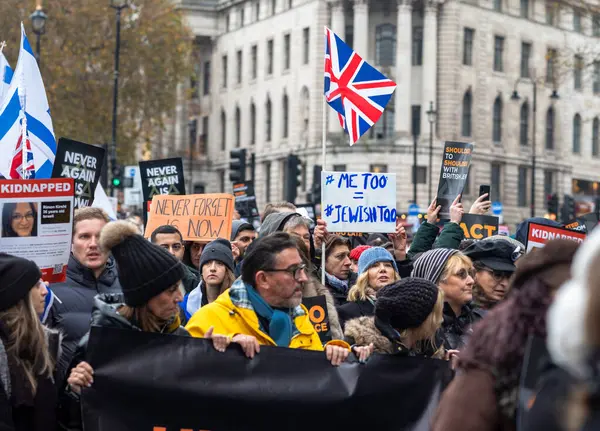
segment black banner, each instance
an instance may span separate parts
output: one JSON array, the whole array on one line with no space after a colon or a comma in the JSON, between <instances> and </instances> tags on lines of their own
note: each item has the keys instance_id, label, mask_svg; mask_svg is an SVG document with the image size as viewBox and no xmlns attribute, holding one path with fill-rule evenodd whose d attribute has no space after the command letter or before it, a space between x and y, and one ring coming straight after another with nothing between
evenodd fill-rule
<instances>
[{"instance_id":1,"label":"black banner","mask_svg":"<svg viewBox=\"0 0 600 431\"><path fill-rule=\"evenodd\" d=\"M106 151L102 148L65 138L59 138L52 174L52 178L73 178L75 187L74 209L92 206L95 192L101 174Z\"/></svg>"},{"instance_id":2,"label":"black banner","mask_svg":"<svg viewBox=\"0 0 600 431\"><path fill-rule=\"evenodd\" d=\"M475 214L464 214L460 225L464 233L465 239L480 240L498 234L498 218L499 217Z\"/></svg>"},{"instance_id":3,"label":"black banner","mask_svg":"<svg viewBox=\"0 0 600 431\"><path fill-rule=\"evenodd\" d=\"M144 161L139 162L141 180L142 184L143 198L145 202L151 201L154 195L168 194L171 195L186 195L182 160L180 157L160 160Z\"/></svg>"},{"instance_id":4,"label":"black banner","mask_svg":"<svg viewBox=\"0 0 600 431\"><path fill-rule=\"evenodd\" d=\"M252 181L238 183L233 185L233 192L235 199L235 208L243 219L244 219L251 223L256 219L259 219L259 213L257 205L255 193Z\"/></svg>"},{"instance_id":5,"label":"black banner","mask_svg":"<svg viewBox=\"0 0 600 431\"><path fill-rule=\"evenodd\" d=\"M216 352L209 340L108 328L93 327L88 347L88 360L95 370L93 386L83 390L82 409L85 431L178 431L182 430L245 431L284 430L288 431L375 430L381 431L428 430L442 388L452 374L446 361L403 356L375 355L365 365L353 361L334 368L322 352L262 346L259 354L252 359L246 358L237 344L232 344L225 353Z\"/></svg>"},{"instance_id":6,"label":"black banner","mask_svg":"<svg viewBox=\"0 0 600 431\"><path fill-rule=\"evenodd\" d=\"M310 297L304 297L302 301L303 305L307 308L311 322L313 325L321 340L324 344L332 339L330 331L330 326L327 305L326 298L323 294L318 296Z\"/></svg>"},{"instance_id":7,"label":"black banner","mask_svg":"<svg viewBox=\"0 0 600 431\"><path fill-rule=\"evenodd\" d=\"M437 196L437 204L442 206L438 216L442 219L449 219L449 208L458 195L462 194L465 185L467 180L473 148L473 144L460 142L446 141L445 144Z\"/></svg>"}]
</instances>

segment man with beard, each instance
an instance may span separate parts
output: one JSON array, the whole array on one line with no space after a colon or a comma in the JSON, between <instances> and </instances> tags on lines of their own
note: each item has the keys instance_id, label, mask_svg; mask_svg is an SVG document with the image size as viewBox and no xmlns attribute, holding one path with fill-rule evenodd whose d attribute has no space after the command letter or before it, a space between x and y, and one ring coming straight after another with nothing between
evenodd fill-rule
<instances>
[{"instance_id":1,"label":"man with beard","mask_svg":"<svg viewBox=\"0 0 600 431\"><path fill-rule=\"evenodd\" d=\"M94 303L94 297L99 294L121 292L116 266L112 257L105 251L101 250L99 243L100 232L109 221L108 216L102 209L87 207L76 211L73 220L72 250L67 269L67 278L65 282L50 285L55 297L49 309L48 317L45 322L47 326L60 330L65 337L62 344L63 352L59 359L57 369L57 382L59 387L64 384L65 375L79 341L89 330L92 310Z\"/></svg>"},{"instance_id":2,"label":"man with beard","mask_svg":"<svg viewBox=\"0 0 600 431\"><path fill-rule=\"evenodd\" d=\"M234 272L236 277L241 276L241 263L243 260L247 247L253 242L256 237L256 232L252 224L239 220L235 220L232 222L231 243L233 249L237 248L239 252L236 257L234 254L236 267Z\"/></svg>"}]
</instances>

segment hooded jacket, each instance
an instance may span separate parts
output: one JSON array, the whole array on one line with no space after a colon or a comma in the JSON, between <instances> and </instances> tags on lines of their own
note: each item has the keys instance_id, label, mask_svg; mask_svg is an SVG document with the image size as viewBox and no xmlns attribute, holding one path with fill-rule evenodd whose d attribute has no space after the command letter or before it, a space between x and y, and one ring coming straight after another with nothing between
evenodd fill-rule
<instances>
[{"instance_id":1,"label":"hooded jacket","mask_svg":"<svg viewBox=\"0 0 600 431\"><path fill-rule=\"evenodd\" d=\"M283 212L279 213L273 213L267 216L263 222L260 229L259 236L260 237L266 236L275 232L282 231L285 224L288 220L294 217L302 217L301 215L294 212Z\"/></svg>"},{"instance_id":2,"label":"hooded jacket","mask_svg":"<svg viewBox=\"0 0 600 431\"><path fill-rule=\"evenodd\" d=\"M51 284L54 299L45 322L50 328L58 329L64 336L63 347L64 351L57 365L57 380L61 385L66 379L66 372L76 350L78 344L82 337L89 331L91 314L94 304L94 297L99 294L121 292L121 287L119 283L116 265L112 257L108 259L105 269L97 280L91 269L84 266L71 254L67 269L67 277L66 282Z\"/></svg>"}]
</instances>

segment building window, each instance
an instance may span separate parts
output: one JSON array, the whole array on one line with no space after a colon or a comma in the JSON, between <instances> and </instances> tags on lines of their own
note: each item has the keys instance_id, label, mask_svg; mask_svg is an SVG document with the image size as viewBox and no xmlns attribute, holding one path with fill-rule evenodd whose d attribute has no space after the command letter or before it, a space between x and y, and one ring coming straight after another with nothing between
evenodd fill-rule
<instances>
[{"instance_id":1,"label":"building window","mask_svg":"<svg viewBox=\"0 0 600 431\"><path fill-rule=\"evenodd\" d=\"M282 136L284 138L288 138L289 130L289 103L287 94L284 94L282 102L282 114L283 120L282 131L283 129Z\"/></svg>"},{"instance_id":2,"label":"building window","mask_svg":"<svg viewBox=\"0 0 600 431\"><path fill-rule=\"evenodd\" d=\"M470 90L465 93L463 98L462 111L462 136L467 137L472 137L472 94Z\"/></svg>"},{"instance_id":3,"label":"building window","mask_svg":"<svg viewBox=\"0 0 600 431\"><path fill-rule=\"evenodd\" d=\"M574 154L581 154L581 117L579 114L575 114L573 121L573 146L572 150Z\"/></svg>"},{"instance_id":4,"label":"building window","mask_svg":"<svg viewBox=\"0 0 600 431\"><path fill-rule=\"evenodd\" d=\"M206 61L205 63L204 61L203 82L203 95L209 95L210 93L211 70L211 65L210 61Z\"/></svg>"},{"instance_id":5,"label":"building window","mask_svg":"<svg viewBox=\"0 0 600 431\"><path fill-rule=\"evenodd\" d=\"M410 108L412 108L411 116L412 120L412 135L415 136L419 136L420 134L421 120L421 105L414 105Z\"/></svg>"},{"instance_id":6,"label":"building window","mask_svg":"<svg viewBox=\"0 0 600 431\"><path fill-rule=\"evenodd\" d=\"M221 149L225 151L227 147L226 143L227 133L226 114L224 110L223 111L222 109L220 118L221 136Z\"/></svg>"},{"instance_id":7,"label":"building window","mask_svg":"<svg viewBox=\"0 0 600 431\"><path fill-rule=\"evenodd\" d=\"M227 84L228 66L228 59L227 55L223 55L222 58L222 88L227 88Z\"/></svg>"},{"instance_id":8,"label":"building window","mask_svg":"<svg viewBox=\"0 0 600 431\"><path fill-rule=\"evenodd\" d=\"M197 73L195 70L190 77L190 83L191 97L196 100L199 96Z\"/></svg>"},{"instance_id":9,"label":"building window","mask_svg":"<svg viewBox=\"0 0 600 431\"><path fill-rule=\"evenodd\" d=\"M256 143L256 108L254 102L251 102L250 109L250 145L255 145Z\"/></svg>"},{"instance_id":10,"label":"building window","mask_svg":"<svg viewBox=\"0 0 600 431\"><path fill-rule=\"evenodd\" d=\"M592 156L597 158L600 154L600 141L599 143L600 135L600 121L598 117L593 118L592 131Z\"/></svg>"},{"instance_id":11,"label":"building window","mask_svg":"<svg viewBox=\"0 0 600 431\"><path fill-rule=\"evenodd\" d=\"M419 184L426 184L427 182L427 168L422 166L417 166L416 173L416 183ZM411 166L411 184L412 182L412 178L414 178L414 166Z\"/></svg>"},{"instance_id":12,"label":"building window","mask_svg":"<svg viewBox=\"0 0 600 431\"><path fill-rule=\"evenodd\" d=\"M240 84L242 83L242 60L243 60L242 56L242 52L243 51L239 50L236 52L237 66L237 83Z\"/></svg>"},{"instance_id":13,"label":"building window","mask_svg":"<svg viewBox=\"0 0 600 431\"><path fill-rule=\"evenodd\" d=\"M555 49L549 48L546 55L546 83L554 83L555 77L555 68L557 52Z\"/></svg>"},{"instance_id":14,"label":"building window","mask_svg":"<svg viewBox=\"0 0 600 431\"><path fill-rule=\"evenodd\" d=\"M228 12L225 17L225 31L228 32L230 31L230 15Z\"/></svg>"},{"instance_id":15,"label":"building window","mask_svg":"<svg viewBox=\"0 0 600 431\"><path fill-rule=\"evenodd\" d=\"M371 131L370 135L371 139L383 139L393 137L395 132L394 127L394 123L395 111L392 99L386 108L383 112L380 118L370 130Z\"/></svg>"},{"instance_id":16,"label":"building window","mask_svg":"<svg viewBox=\"0 0 600 431\"><path fill-rule=\"evenodd\" d=\"M290 34L286 34L285 36L284 34L283 61L283 69L285 70L289 70L290 68Z\"/></svg>"},{"instance_id":17,"label":"building window","mask_svg":"<svg viewBox=\"0 0 600 431\"><path fill-rule=\"evenodd\" d=\"M269 97L267 95L267 100L265 106L265 139L266 143L271 141L272 133L272 107L271 102Z\"/></svg>"},{"instance_id":18,"label":"building window","mask_svg":"<svg viewBox=\"0 0 600 431\"><path fill-rule=\"evenodd\" d=\"M352 50L353 46L353 42L354 28L353 24L347 24L345 27L345 42Z\"/></svg>"},{"instance_id":19,"label":"building window","mask_svg":"<svg viewBox=\"0 0 600 431\"><path fill-rule=\"evenodd\" d=\"M310 46L310 28L307 27L303 29L303 64L309 64Z\"/></svg>"},{"instance_id":20,"label":"building window","mask_svg":"<svg viewBox=\"0 0 600 431\"><path fill-rule=\"evenodd\" d=\"M200 155L206 155L207 145L207 144L209 140L209 118L208 116L204 116L203 118L202 116L202 132L199 151Z\"/></svg>"},{"instance_id":21,"label":"building window","mask_svg":"<svg viewBox=\"0 0 600 431\"><path fill-rule=\"evenodd\" d=\"M528 168L524 166L518 166L518 190L517 203L519 207L527 207L527 180Z\"/></svg>"},{"instance_id":22,"label":"building window","mask_svg":"<svg viewBox=\"0 0 600 431\"><path fill-rule=\"evenodd\" d=\"M494 143L500 143L502 139L502 112L503 106L500 96L496 97L493 107L493 129L492 138Z\"/></svg>"},{"instance_id":23,"label":"building window","mask_svg":"<svg viewBox=\"0 0 600 431\"><path fill-rule=\"evenodd\" d=\"M277 1L278 0L271 0L271 12L273 16L276 13Z\"/></svg>"},{"instance_id":24,"label":"building window","mask_svg":"<svg viewBox=\"0 0 600 431\"><path fill-rule=\"evenodd\" d=\"M254 5L254 20L257 21L260 19L260 1L262 0L255 0Z\"/></svg>"},{"instance_id":25,"label":"building window","mask_svg":"<svg viewBox=\"0 0 600 431\"><path fill-rule=\"evenodd\" d=\"M287 3L287 7L288 9L292 9L293 5L293 0L288 0Z\"/></svg>"},{"instance_id":26,"label":"building window","mask_svg":"<svg viewBox=\"0 0 600 431\"><path fill-rule=\"evenodd\" d=\"M369 172L374 173L386 173L388 172L388 168L387 165L383 164L371 164L369 170Z\"/></svg>"},{"instance_id":27,"label":"building window","mask_svg":"<svg viewBox=\"0 0 600 431\"><path fill-rule=\"evenodd\" d=\"M521 107L520 114L520 146L528 146L528 139L529 117L529 110L528 103L524 102Z\"/></svg>"},{"instance_id":28,"label":"building window","mask_svg":"<svg viewBox=\"0 0 600 431\"><path fill-rule=\"evenodd\" d=\"M552 194L554 190L554 171L549 170L545 170L544 173L544 192L545 196L548 196Z\"/></svg>"},{"instance_id":29,"label":"building window","mask_svg":"<svg viewBox=\"0 0 600 431\"><path fill-rule=\"evenodd\" d=\"M346 170L346 165L344 164L334 164L332 169L333 169L334 172L345 172Z\"/></svg>"},{"instance_id":30,"label":"building window","mask_svg":"<svg viewBox=\"0 0 600 431\"><path fill-rule=\"evenodd\" d=\"M548 2L547 1L545 10L546 14L546 24L553 26L555 25L556 19L556 11L557 3L553 2Z\"/></svg>"},{"instance_id":31,"label":"building window","mask_svg":"<svg viewBox=\"0 0 600 431\"><path fill-rule=\"evenodd\" d=\"M301 91L300 106L300 114L302 121L302 131L301 138L307 142L308 140L308 135L310 112L310 97L308 87L304 86Z\"/></svg>"},{"instance_id":32,"label":"building window","mask_svg":"<svg viewBox=\"0 0 600 431\"><path fill-rule=\"evenodd\" d=\"M582 17L581 10L576 8L573 11L573 30L578 33L582 33L582 25L581 20L582 22Z\"/></svg>"},{"instance_id":33,"label":"building window","mask_svg":"<svg viewBox=\"0 0 600 431\"><path fill-rule=\"evenodd\" d=\"M502 0L493 0L493 9L498 12L502 12Z\"/></svg>"},{"instance_id":34,"label":"building window","mask_svg":"<svg viewBox=\"0 0 600 431\"><path fill-rule=\"evenodd\" d=\"M593 92L596 94L600 93L600 61L596 60L593 64Z\"/></svg>"},{"instance_id":35,"label":"building window","mask_svg":"<svg viewBox=\"0 0 600 431\"><path fill-rule=\"evenodd\" d=\"M189 140L190 156L192 156L197 147L198 133L197 129L198 125L198 119L194 119L190 121L188 125L189 129Z\"/></svg>"},{"instance_id":36,"label":"building window","mask_svg":"<svg viewBox=\"0 0 600 431\"><path fill-rule=\"evenodd\" d=\"M470 28L464 28L463 37L463 65L471 66L472 64L473 50L474 30Z\"/></svg>"},{"instance_id":37,"label":"building window","mask_svg":"<svg viewBox=\"0 0 600 431\"><path fill-rule=\"evenodd\" d=\"M574 61L574 89L577 90L581 90L582 88L583 63L583 57L578 55L576 55Z\"/></svg>"},{"instance_id":38,"label":"building window","mask_svg":"<svg viewBox=\"0 0 600 431\"><path fill-rule=\"evenodd\" d=\"M494 71L503 72L503 66L504 44L504 37L500 36L495 36L494 43Z\"/></svg>"},{"instance_id":39,"label":"building window","mask_svg":"<svg viewBox=\"0 0 600 431\"><path fill-rule=\"evenodd\" d=\"M530 78L530 67L529 69L531 50L531 43L522 42L521 55L521 62L520 67L521 77L526 78Z\"/></svg>"},{"instance_id":40,"label":"building window","mask_svg":"<svg viewBox=\"0 0 600 431\"><path fill-rule=\"evenodd\" d=\"M225 170L220 170L218 171L219 183L219 192L224 194L225 190L226 179L225 174Z\"/></svg>"},{"instance_id":41,"label":"building window","mask_svg":"<svg viewBox=\"0 0 600 431\"><path fill-rule=\"evenodd\" d=\"M501 165L497 163L491 163L491 200L495 202L497 201L501 201Z\"/></svg>"},{"instance_id":42,"label":"building window","mask_svg":"<svg viewBox=\"0 0 600 431\"><path fill-rule=\"evenodd\" d=\"M520 0L520 16L523 18L529 18L529 0Z\"/></svg>"},{"instance_id":43,"label":"building window","mask_svg":"<svg viewBox=\"0 0 600 431\"><path fill-rule=\"evenodd\" d=\"M555 120L554 109L555 108L551 107L547 109L546 120L545 143L546 149L550 150L554 150L554 124Z\"/></svg>"},{"instance_id":44,"label":"building window","mask_svg":"<svg viewBox=\"0 0 600 431\"><path fill-rule=\"evenodd\" d=\"M595 37L600 37L600 14L593 14L592 19L592 35Z\"/></svg>"},{"instance_id":45,"label":"building window","mask_svg":"<svg viewBox=\"0 0 600 431\"><path fill-rule=\"evenodd\" d=\"M268 203L271 199L271 162L265 162L264 166L265 176L265 198Z\"/></svg>"},{"instance_id":46,"label":"building window","mask_svg":"<svg viewBox=\"0 0 600 431\"><path fill-rule=\"evenodd\" d=\"M267 41L267 64L266 71L267 75L272 75L273 73L273 53L274 41L271 39Z\"/></svg>"},{"instance_id":47,"label":"building window","mask_svg":"<svg viewBox=\"0 0 600 431\"><path fill-rule=\"evenodd\" d=\"M245 10L243 5L241 8L240 6L239 13L240 21L239 26L242 27L244 26L245 20Z\"/></svg>"},{"instance_id":48,"label":"building window","mask_svg":"<svg viewBox=\"0 0 600 431\"><path fill-rule=\"evenodd\" d=\"M380 66L391 66L395 65L396 41L396 26L392 24L387 23L385 24L381 24L376 27L376 64Z\"/></svg>"},{"instance_id":49,"label":"building window","mask_svg":"<svg viewBox=\"0 0 600 431\"><path fill-rule=\"evenodd\" d=\"M412 66L418 66L422 65L423 51L423 26L416 26L418 27L413 27L412 32Z\"/></svg>"},{"instance_id":50,"label":"building window","mask_svg":"<svg viewBox=\"0 0 600 431\"><path fill-rule=\"evenodd\" d=\"M235 125L236 131L235 129L236 136L235 134L236 138L235 144L238 149L241 145L241 113L239 107L236 107L235 116Z\"/></svg>"},{"instance_id":51,"label":"building window","mask_svg":"<svg viewBox=\"0 0 600 431\"><path fill-rule=\"evenodd\" d=\"M258 65L257 58L257 49L258 49L257 45L253 45L251 48L251 75L252 79L256 79L257 77L257 63Z\"/></svg>"}]
</instances>

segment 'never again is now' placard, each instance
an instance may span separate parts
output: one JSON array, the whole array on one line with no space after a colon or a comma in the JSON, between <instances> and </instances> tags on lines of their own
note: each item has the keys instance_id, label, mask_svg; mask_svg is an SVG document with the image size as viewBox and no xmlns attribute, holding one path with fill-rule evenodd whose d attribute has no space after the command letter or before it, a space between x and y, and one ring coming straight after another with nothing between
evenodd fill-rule
<instances>
[{"instance_id":1,"label":"'never again is now' placard","mask_svg":"<svg viewBox=\"0 0 600 431\"><path fill-rule=\"evenodd\" d=\"M321 175L322 187L322 217L327 223L329 232L369 232L390 233L395 231L397 213L396 208L396 175L391 173L379 173L335 172L323 171Z\"/></svg>"}]
</instances>

